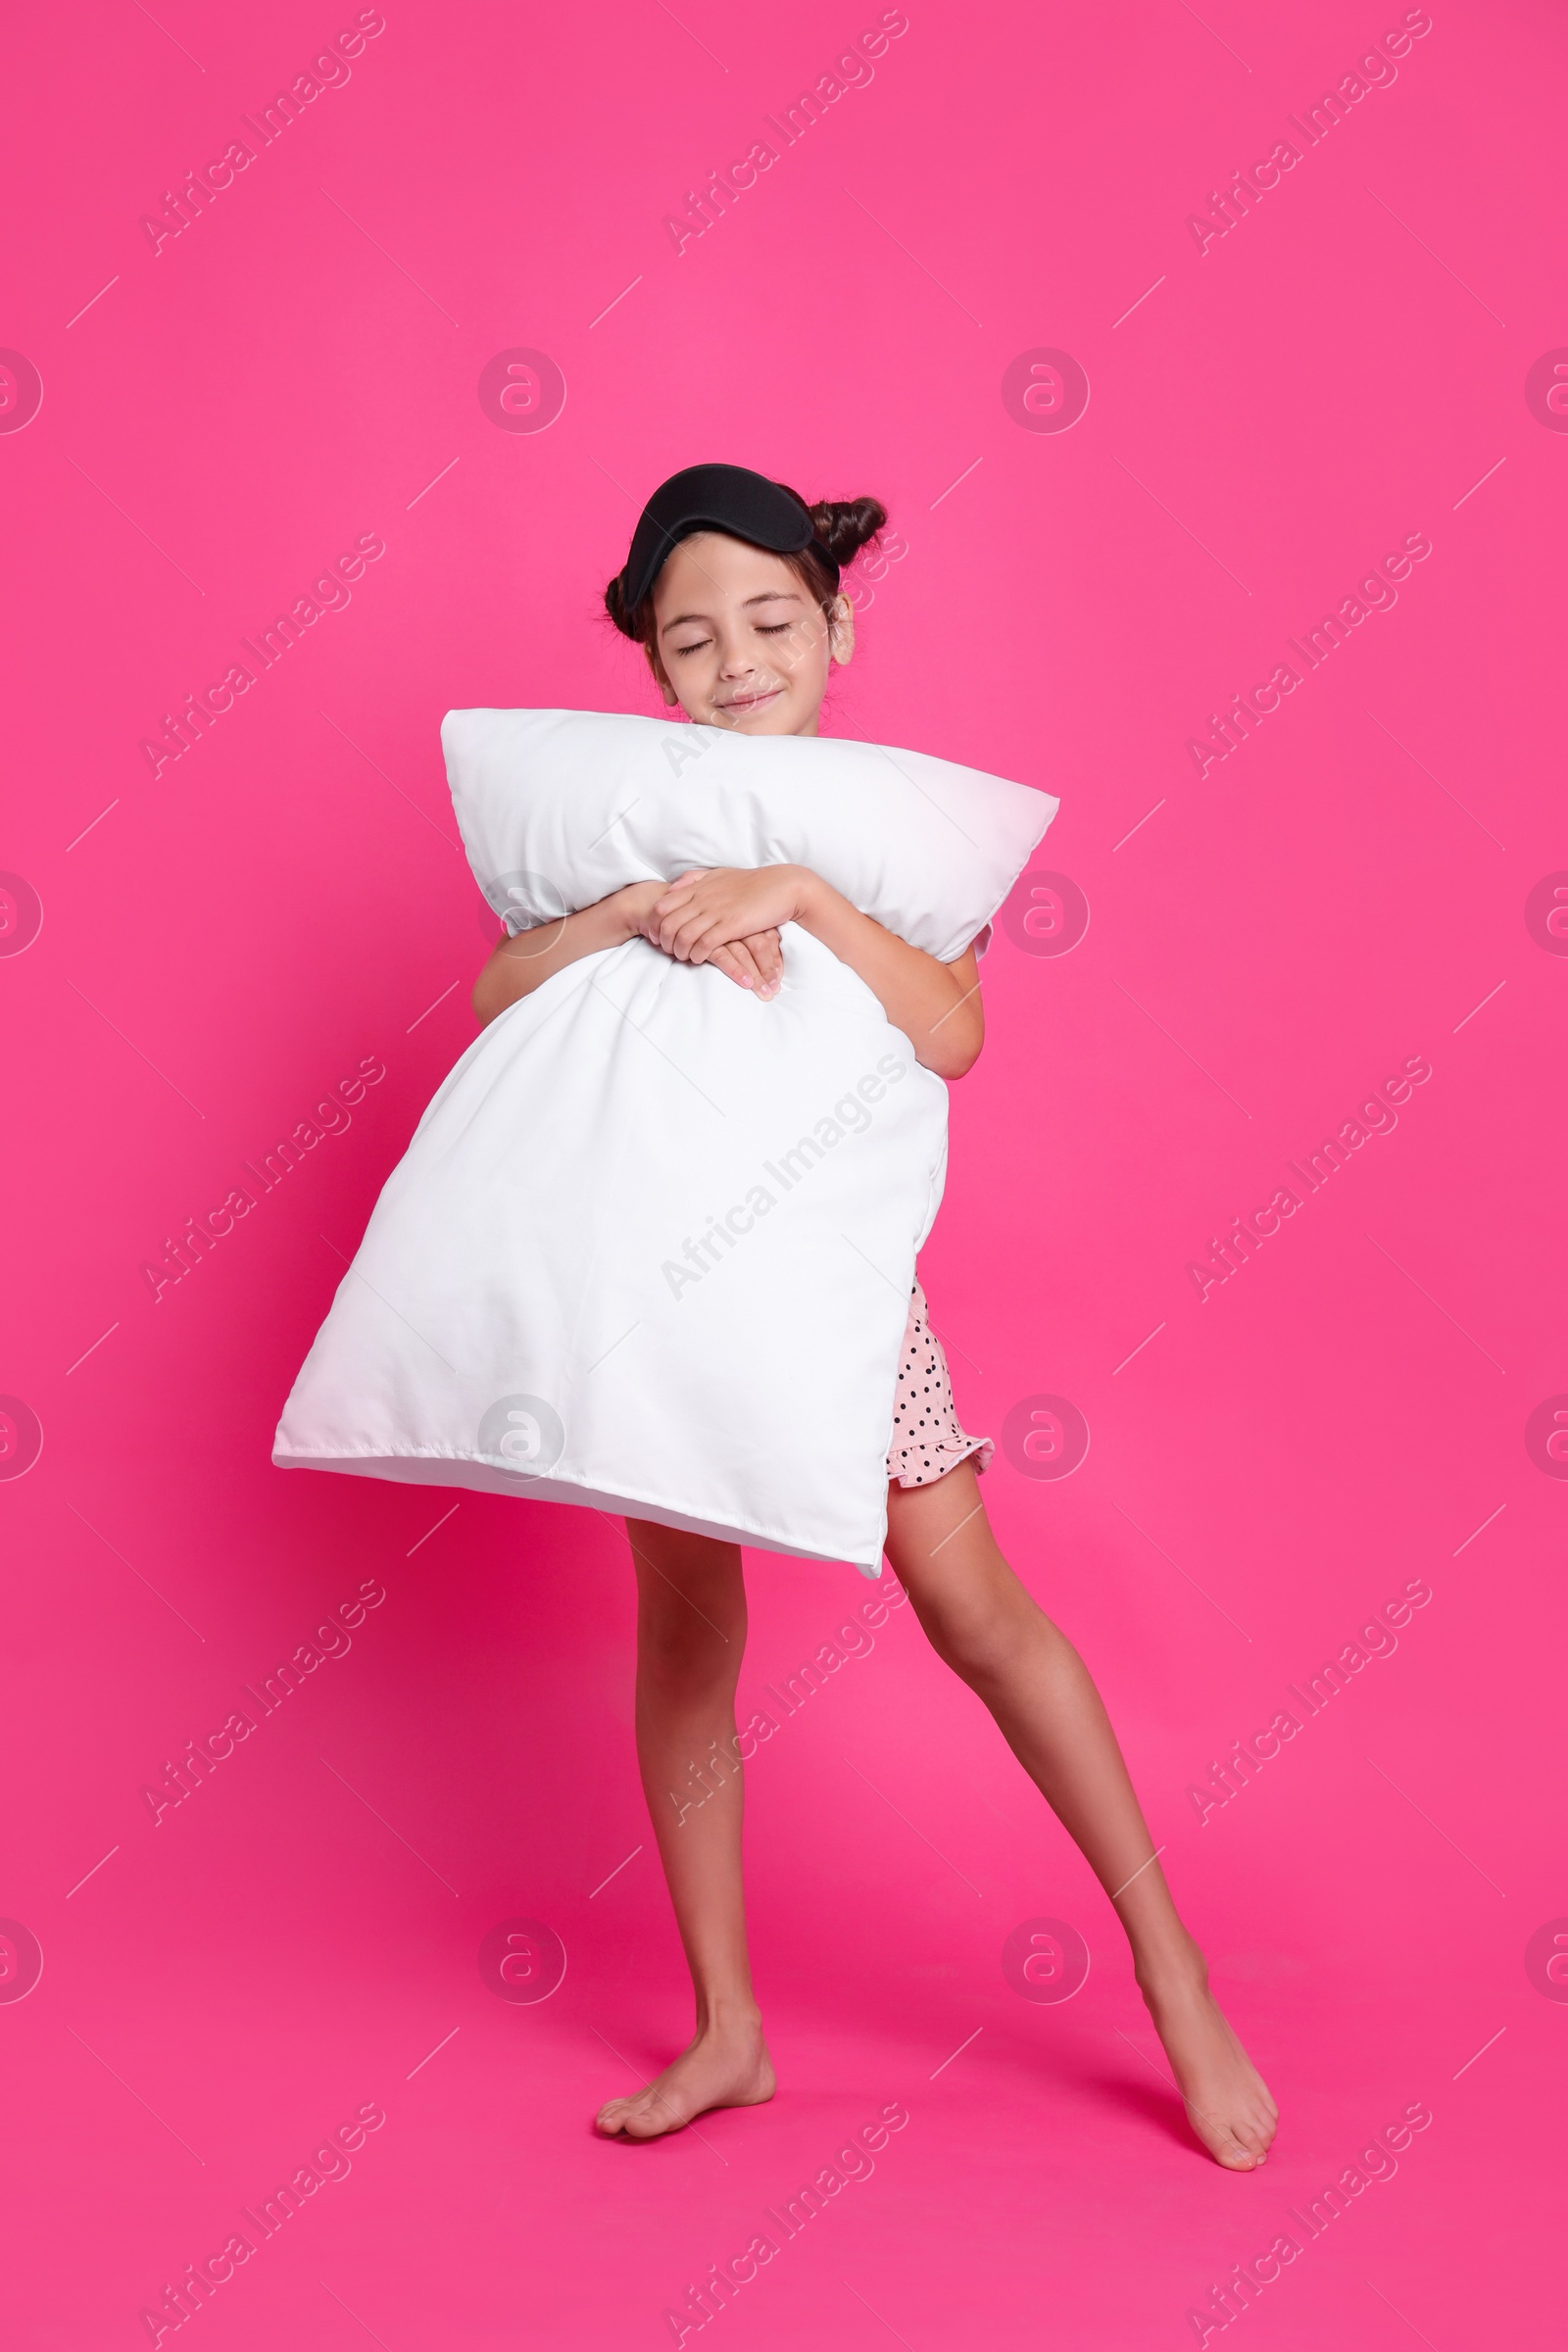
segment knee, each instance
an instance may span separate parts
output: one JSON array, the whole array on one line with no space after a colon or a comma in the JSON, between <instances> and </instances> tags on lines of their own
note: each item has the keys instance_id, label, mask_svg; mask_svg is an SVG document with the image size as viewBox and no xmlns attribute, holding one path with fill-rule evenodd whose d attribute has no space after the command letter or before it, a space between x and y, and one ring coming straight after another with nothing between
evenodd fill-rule
<instances>
[{"instance_id":1,"label":"knee","mask_svg":"<svg viewBox=\"0 0 1568 2352\"><path fill-rule=\"evenodd\" d=\"M921 1617L927 1634L939 1655L963 1681L983 1695L1016 1670L1019 1660L1043 1641L1061 1639L1029 1595L1020 1589L1013 1595L974 1594L945 1596L941 1604Z\"/></svg>"},{"instance_id":2,"label":"knee","mask_svg":"<svg viewBox=\"0 0 1568 2352\"><path fill-rule=\"evenodd\" d=\"M706 1690L736 1682L744 1643L744 1623L738 1628L707 1622L670 1594L671 1607L643 1605L638 1614L638 1678L672 1692Z\"/></svg>"},{"instance_id":3,"label":"knee","mask_svg":"<svg viewBox=\"0 0 1568 2352\"><path fill-rule=\"evenodd\" d=\"M702 1590L688 1595L654 1577L643 1580L639 1595L637 1645L639 1682L674 1697L709 1693L735 1687L746 1643L745 1602L722 1591Z\"/></svg>"}]
</instances>

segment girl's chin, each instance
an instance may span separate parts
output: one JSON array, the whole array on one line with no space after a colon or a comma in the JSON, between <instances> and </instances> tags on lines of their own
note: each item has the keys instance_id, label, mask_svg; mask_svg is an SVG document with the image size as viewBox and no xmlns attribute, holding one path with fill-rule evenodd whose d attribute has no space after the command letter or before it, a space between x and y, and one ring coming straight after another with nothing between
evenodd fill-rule
<instances>
[{"instance_id":1,"label":"girl's chin","mask_svg":"<svg viewBox=\"0 0 1568 2352\"><path fill-rule=\"evenodd\" d=\"M731 732L789 732L787 721L787 698L780 694L754 706L739 710L731 706L716 713L712 723Z\"/></svg>"}]
</instances>

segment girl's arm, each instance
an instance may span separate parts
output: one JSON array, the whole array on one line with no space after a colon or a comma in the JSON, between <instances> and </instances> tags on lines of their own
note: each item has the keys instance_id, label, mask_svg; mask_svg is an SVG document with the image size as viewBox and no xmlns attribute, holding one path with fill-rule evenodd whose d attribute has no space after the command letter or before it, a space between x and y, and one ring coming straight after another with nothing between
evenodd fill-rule
<instances>
[{"instance_id":1,"label":"girl's arm","mask_svg":"<svg viewBox=\"0 0 1568 2352\"><path fill-rule=\"evenodd\" d=\"M654 905L668 892L666 882L655 880L627 886L581 911L531 928L500 942L481 970L472 992L472 1006L481 1028L568 964L640 936L651 937L649 923ZM723 945L710 958L740 985L763 990L770 969L778 964L777 935Z\"/></svg>"},{"instance_id":2,"label":"girl's arm","mask_svg":"<svg viewBox=\"0 0 1568 2352\"><path fill-rule=\"evenodd\" d=\"M632 885L576 913L526 930L501 941L479 973L472 992L472 1006L481 1028L569 964L609 948L619 946L635 935L661 889L657 884Z\"/></svg>"},{"instance_id":3,"label":"girl's arm","mask_svg":"<svg viewBox=\"0 0 1568 2352\"><path fill-rule=\"evenodd\" d=\"M807 867L784 865L753 869L716 869L679 882L659 896L642 927L653 942L679 959L700 962L731 951L731 943L796 920L857 973L879 999L890 1022L907 1035L920 1062L947 1080L963 1076L978 1058L985 1027L973 948L950 965L910 946L866 915Z\"/></svg>"}]
</instances>

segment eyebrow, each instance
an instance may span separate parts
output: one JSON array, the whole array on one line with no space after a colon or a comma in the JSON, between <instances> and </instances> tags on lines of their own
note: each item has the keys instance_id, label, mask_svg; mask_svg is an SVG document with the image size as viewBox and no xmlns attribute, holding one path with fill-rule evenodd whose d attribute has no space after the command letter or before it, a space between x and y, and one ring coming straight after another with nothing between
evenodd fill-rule
<instances>
[{"instance_id":1,"label":"eyebrow","mask_svg":"<svg viewBox=\"0 0 1568 2352\"><path fill-rule=\"evenodd\" d=\"M762 592L744 601L741 610L745 611L763 602L802 601L798 592L778 590ZM709 621L710 615L700 612L691 612L673 616L662 626L660 633L679 625Z\"/></svg>"}]
</instances>

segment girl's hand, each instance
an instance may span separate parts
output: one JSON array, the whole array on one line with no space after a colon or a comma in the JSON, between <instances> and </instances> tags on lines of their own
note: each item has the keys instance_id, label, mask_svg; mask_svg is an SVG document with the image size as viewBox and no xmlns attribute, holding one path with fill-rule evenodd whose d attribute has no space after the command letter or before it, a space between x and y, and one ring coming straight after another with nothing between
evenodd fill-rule
<instances>
[{"instance_id":1,"label":"girl's hand","mask_svg":"<svg viewBox=\"0 0 1568 2352\"><path fill-rule=\"evenodd\" d=\"M661 878L632 884L572 914L546 921L499 941L475 982L472 1001L475 1013L482 1027L574 961L641 936L667 954L654 910L676 891L707 876L694 868L671 885ZM782 956L777 927L766 924L710 948L707 958L734 982L764 1001L777 994L782 980Z\"/></svg>"},{"instance_id":2,"label":"girl's hand","mask_svg":"<svg viewBox=\"0 0 1568 2352\"><path fill-rule=\"evenodd\" d=\"M738 985L754 991L763 1002L777 994L782 982L782 955L778 929L770 928L714 948L707 959ZM706 877L711 869L687 869L671 884L660 881L630 885L614 895L613 903L628 925L628 935L640 935L666 954L653 909L677 887Z\"/></svg>"},{"instance_id":3,"label":"girl's hand","mask_svg":"<svg viewBox=\"0 0 1568 2352\"><path fill-rule=\"evenodd\" d=\"M778 929L770 929L714 949L708 959L713 968L722 971L743 987L752 989L761 1001L768 1001L778 993L782 983L782 953Z\"/></svg>"},{"instance_id":4,"label":"girl's hand","mask_svg":"<svg viewBox=\"0 0 1568 2352\"><path fill-rule=\"evenodd\" d=\"M800 866L779 865L754 869L697 869L680 876L654 905L644 929L652 942L676 958L695 963L720 960L723 950L771 934L774 950L764 958L775 985L765 993L775 993L783 962L777 948L777 931L800 915L812 878ZM765 962L753 950L751 960L760 973Z\"/></svg>"}]
</instances>

